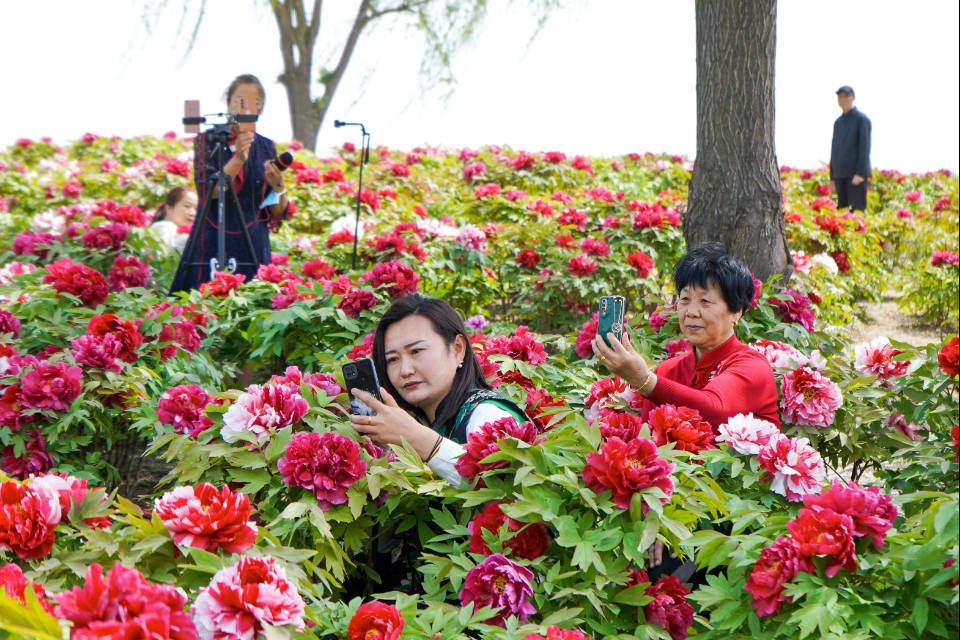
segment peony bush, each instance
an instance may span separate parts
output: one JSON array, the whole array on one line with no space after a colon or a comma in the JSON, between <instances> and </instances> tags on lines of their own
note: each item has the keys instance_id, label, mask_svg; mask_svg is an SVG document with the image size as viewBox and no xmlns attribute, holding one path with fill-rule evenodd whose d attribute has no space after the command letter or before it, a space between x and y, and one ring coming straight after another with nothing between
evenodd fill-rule
<instances>
[{"instance_id":1,"label":"peony bush","mask_svg":"<svg viewBox=\"0 0 960 640\"><path fill-rule=\"evenodd\" d=\"M958 490L957 177L944 171L918 175L875 171L866 214L837 210L828 196L826 171L781 168L786 228L795 268L790 281L757 282L755 299L739 325L737 336L767 358L779 383L781 427L745 414L715 425L687 407L664 405L642 420L637 393L606 371L587 348L596 331L595 304L600 295L624 294L633 343L653 362L687 350L672 306L671 267L684 250L682 228L691 164L686 158L644 153L597 159L492 146L475 149L376 149L364 177L358 265L351 267L358 150L348 145L320 158L291 143L290 194L297 212L273 237L273 260L249 280L225 272L190 294L166 295L178 259L148 229L153 210L169 188L190 183L191 146L175 135L124 140L87 135L67 146L22 139L0 156L0 628L87 637L491 638L496 639L953 637L957 630ZM414 291L445 298L465 316L481 368L492 384L526 410L529 420L492 422L471 437L456 467L464 480L456 489L434 475L411 449L367 442L350 429L340 364L369 354L375 322L393 298ZM941 330L941 342L918 347L882 337L857 345L846 335L862 300L878 300L889 288L899 292L904 309ZM681 580L647 565L660 549L696 574Z\"/></svg>"}]
</instances>

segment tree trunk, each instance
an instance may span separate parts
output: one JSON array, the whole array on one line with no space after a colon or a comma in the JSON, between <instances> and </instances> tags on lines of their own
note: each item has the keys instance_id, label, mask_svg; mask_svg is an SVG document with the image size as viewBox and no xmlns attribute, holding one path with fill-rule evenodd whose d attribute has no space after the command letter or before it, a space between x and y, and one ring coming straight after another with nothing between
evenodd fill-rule
<instances>
[{"instance_id":1,"label":"tree trunk","mask_svg":"<svg viewBox=\"0 0 960 640\"><path fill-rule=\"evenodd\" d=\"M302 0L271 0L270 4L280 32L281 50L284 66L284 71L279 78L287 93L294 139L298 140L307 148L314 149L319 128L322 120L320 111L311 98L313 51L320 25L322 0L315 0L310 20L307 17Z\"/></svg>"},{"instance_id":2,"label":"tree trunk","mask_svg":"<svg viewBox=\"0 0 960 640\"><path fill-rule=\"evenodd\" d=\"M792 268L785 237L779 171L775 153L774 124L776 17L776 0L696 0L697 93L697 155L690 185L688 210L683 219L683 230L688 249L707 241L724 242L731 254L744 259L757 278L764 280L777 272L789 278Z\"/></svg>"}]
</instances>

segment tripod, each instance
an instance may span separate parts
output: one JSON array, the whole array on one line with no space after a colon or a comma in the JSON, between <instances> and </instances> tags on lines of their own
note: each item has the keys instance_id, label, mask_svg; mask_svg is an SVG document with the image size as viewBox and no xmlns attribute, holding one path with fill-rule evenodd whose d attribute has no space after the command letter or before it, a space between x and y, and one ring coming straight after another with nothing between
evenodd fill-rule
<instances>
[{"instance_id":1,"label":"tripod","mask_svg":"<svg viewBox=\"0 0 960 640\"><path fill-rule=\"evenodd\" d=\"M258 267L259 263L248 228L243 217L242 208L231 177L223 171L224 161L224 154L231 132L229 125L216 125L209 136L215 144L213 151L216 157L217 171L206 180L207 184L212 180L216 180L217 222L217 247L216 256L210 258L209 262L194 262L199 236L203 231L213 198L214 190L208 188L201 211L192 228L170 289L170 294L187 289L185 281L190 268L209 266L209 280L213 279L218 271L234 272L238 266L249 266ZM226 230L227 216L226 199L229 195L236 211L230 216L239 224L251 262L238 262L235 256L226 257ZM206 162L206 151L202 160Z\"/></svg>"}]
</instances>

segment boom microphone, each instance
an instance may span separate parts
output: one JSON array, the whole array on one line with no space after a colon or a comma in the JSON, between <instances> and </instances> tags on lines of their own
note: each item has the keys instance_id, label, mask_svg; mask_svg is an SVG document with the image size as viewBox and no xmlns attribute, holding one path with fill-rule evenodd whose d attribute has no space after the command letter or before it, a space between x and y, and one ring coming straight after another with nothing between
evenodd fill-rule
<instances>
[{"instance_id":1,"label":"boom microphone","mask_svg":"<svg viewBox=\"0 0 960 640\"><path fill-rule=\"evenodd\" d=\"M273 159L272 162L277 168L281 172L286 170L291 165L293 161L293 155L289 152L284 152L277 157Z\"/></svg>"}]
</instances>

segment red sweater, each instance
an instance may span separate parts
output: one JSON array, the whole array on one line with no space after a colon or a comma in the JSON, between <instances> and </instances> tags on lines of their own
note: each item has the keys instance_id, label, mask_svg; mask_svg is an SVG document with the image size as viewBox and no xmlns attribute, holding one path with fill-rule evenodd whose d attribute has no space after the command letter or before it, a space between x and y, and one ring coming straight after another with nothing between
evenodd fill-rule
<instances>
[{"instance_id":1,"label":"red sweater","mask_svg":"<svg viewBox=\"0 0 960 640\"><path fill-rule=\"evenodd\" d=\"M769 421L779 426L778 393L772 368L762 355L737 340L735 335L697 359L693 351L672 357L655 368L657 383L643 403L642 414L644 420L650 410L661 404L671 404L696 409L715 431L730 418L738 414L752 413L755 417Z\"/></svg>"}]
</instances>

